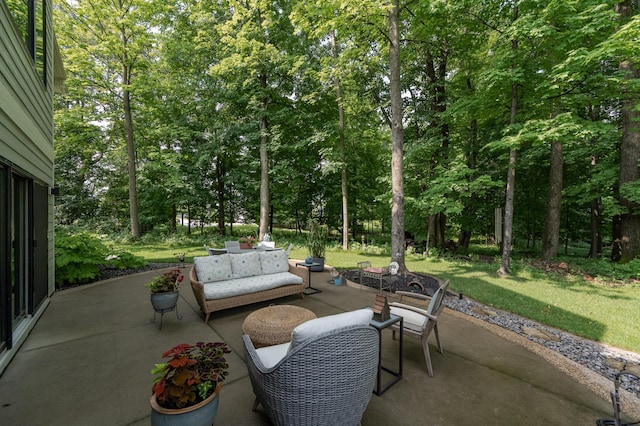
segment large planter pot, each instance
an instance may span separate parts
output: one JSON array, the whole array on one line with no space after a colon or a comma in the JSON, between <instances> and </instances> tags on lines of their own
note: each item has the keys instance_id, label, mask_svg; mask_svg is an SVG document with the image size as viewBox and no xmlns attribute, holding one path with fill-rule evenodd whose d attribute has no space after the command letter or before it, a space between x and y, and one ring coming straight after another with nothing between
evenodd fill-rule
<instances>
[{"instance_id":1,"label":"large planter pot","mask_svg":"<svg viewBox=\"0 0 640 426\"><path fill-rule=\"evenodd\" d=\"M218 383L213 394L203 401L195 405L181 409L169 409L159 406L156 400L156 396L154 393L150 399L151 409L151 422L152 426L169 426L178 425L201 426L208 426L212 425L218 409L219 401L219 393L223 384Z\"/></svg>"},{"instance_id":2,"label":"large planter pot","mask_svg":"<svg viewBox=\"0 0 640 426\"><path fill-rule=\"evenodd\" d=\"M155 311L159 313L169 312L175 309L179 295L179 292L171 292L167 293L151 293L151 303Z\"/></svg>"},{"instance_id":3,"label":"large planter pot","mask_svg":"<svg viewBox=\"0 0 640 426\"><path fill-rule=\"evenodd\" d=\"M322 272L324 269L324 264L325 258L318 258L314 257L313 260L314 264L315 263L321 264L318 266L313 266L308 269L313 272Z\"/></svg>"},{"instance_id":4,"label":"large planter pot","mask_svg":"<svg viewBox=\"0 0 640 426\"><path fill-rule=\"evenodd\" d=\"M180 320L183 318L178 314L177 304L178 298L180 293L176 291L177 292L157 293L153 293L149 296L154 310L154 315L150 322L155 322L156 316L159 312L161 316L160 325L160 329L162 329L163 319L164 313L169 312L175 310L177 319Z\"/></svg>"}]
</instances>

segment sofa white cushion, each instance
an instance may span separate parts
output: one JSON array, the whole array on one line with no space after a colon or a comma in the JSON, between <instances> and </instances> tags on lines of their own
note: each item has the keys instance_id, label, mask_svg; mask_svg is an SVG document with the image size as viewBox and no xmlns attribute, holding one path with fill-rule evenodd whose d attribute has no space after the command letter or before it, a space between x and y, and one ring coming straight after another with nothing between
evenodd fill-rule
<instances>
[{"instance_id":1,"label":"sofa white cushion","mask_svg":"<svg viewBox=\"0 0 640 426\"><path fill-rule=\"evenodd\" d=\"M265 251L259 252L260 261L263 274L269 274L281 272L288 272L289 268L288 259L288 254L283 250L279 250L275 251Z\"/></svg>"},{"instance_id":2,"label":"sofa white cushion","mask_svg":"<svg viewBox=\"0 0 640 426\"><path fill-rule=\"evenodd\" d=\"M230 255L226 254L221 255L197 257L194 257L194 262L197 276L200 282L207 283L232 279L232 270L231 266Z\"/></svg>"},{"instance_id":3,"label":"sofa white cushion","mask_svg":"<svg viewBox=\"0 0 640 426\"><path fill-rule=\"evenodd\" d=\"M274 366L279 362L286 356L289 351L290 342L281 344L275 345L259 348L256 349L256 353L261 361L265 368L270 368Z\"/></svg>"},{"instance_id":4,"label":"sofa white cushion","mask_svg":"<svg viewBox=\"0 0 640 426\"><path fill-rule=\"evenodd\" d=\"M280 273L254 276L210 283L204 283L204 293L207 300L219 299L257 292L272 289L286 285L303 284L303 279L297 275L287 272Z\"/></svg>"},{"instance_id":5,"label":"sofa white cushion","mask_svg":"<svg viewBox=\"0 0 640 426\"><path fill-rule=\"evenodd\" d=\"M293 329L290 350L310 339L311 339L323 333L338 329L344 327L354 325L368 325L373 317L373 310L365 308L358 310L327 316L310 320L303 323Z\"/></svg>"},{"instance_id":6,"label":"sofa white cushion","mask_svg":"<svg viewBox=\"0 0 640 426\"><path fill-rule=\"evenodd\" d=\"M256 250L256 252L237 254L230 254L232 274L233 278L240 278L261 275L262 273L259 254Z\"/></svg>"}]
</instances>

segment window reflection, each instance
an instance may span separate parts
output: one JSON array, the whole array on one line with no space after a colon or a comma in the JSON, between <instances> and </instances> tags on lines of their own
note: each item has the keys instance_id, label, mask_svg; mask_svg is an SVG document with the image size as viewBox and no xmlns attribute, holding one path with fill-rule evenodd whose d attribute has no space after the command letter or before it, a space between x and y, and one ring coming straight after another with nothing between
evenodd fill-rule
<instances>
[{"instance_id":1,"label":"window reflection","mask_svg":"<svg viewBox=\"0 0 640 426\"><path fill-rule=\"evenodd\" d=\"M46 21L44 0L5 0L21 37L27 47L41 80L46 86Z\"/></svg>"}]
</instances>

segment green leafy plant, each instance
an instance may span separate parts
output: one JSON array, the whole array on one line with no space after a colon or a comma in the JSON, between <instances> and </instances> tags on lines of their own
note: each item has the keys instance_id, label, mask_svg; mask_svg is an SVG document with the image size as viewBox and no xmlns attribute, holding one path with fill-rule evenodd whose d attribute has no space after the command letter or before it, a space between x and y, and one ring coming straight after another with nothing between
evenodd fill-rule
<instances>
[{"instance_id":1,"label":"green leafy plant","mask_svg":"<svg viewBox=\"0 0 640 426\"><path fill-rule=\"evenodd\" d=\"M152 390L156 397L158 404L163 407L172 409L188 407L199 403L211 395L215 389L217 383L223 382L228 374L228 365L224 356L231 352L225 342L199 342L194 345L182 343L165 352L161 357L170 359L165 363L156 364L151 373L155 375Z\"/></svg>"},{"instance_id":2,"label":"green leafy plant","mask_svg":"<svg viewBox=\"0 0 640 426\"><path fill-rule=\"evenodd\" d=\"M98 239L86 233L80 233L74 234L58 231L55 236L55 248L56 284L61 285L65 283L69 284L87 282L99 276L99 266L107 262L106 258L109 252L109 248Z\"/></svg>"},{"instance_id":3,"label":"green leafy plant","mask_svg":"<svg viewBox=\"0 0 640 426\"><path fill-rule=\"evenodd\" d=\"M184 277L179 269L173 269L155 277L151 282L145 284L144 286L150 289L150 293L162 293L175 292L179 290L179 285L182 281Z\"/></svg>"},{"instance_id":4,"label":"green leafy plant","mask_svg":"<svg viewBox=\"0 0 640 426\"><path fill-rule=\"evenodd\" d=\"M309 255L315 258L325 258L325 253L328 235L328 229L326 225L322 225L316 220L309 220L309 230L307 238L307 247Z\"/></svg>"}]
</instances>

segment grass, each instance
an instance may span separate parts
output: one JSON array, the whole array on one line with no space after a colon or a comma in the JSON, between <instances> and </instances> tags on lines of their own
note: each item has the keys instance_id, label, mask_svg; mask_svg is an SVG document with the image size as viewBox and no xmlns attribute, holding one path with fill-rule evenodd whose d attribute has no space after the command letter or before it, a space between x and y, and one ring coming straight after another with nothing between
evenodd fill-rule
<instances>
[{"instance_id":1,"label":"grass","mask_svg":"<svg viewBox=\"0 0 640 426\"><path fill-rule=\"evenodd\" d=\"M576 275L561 276L530 267L527 262L513 259L511 276L501 277L495 273L500 265L407 254L406 265L410 271L435 275L441 278L451 280L451 289L480 302L592 340L640 353L640 333L635 329L640 322L640 311L637 307L640 300L640 287L634 284L616 285L607 285L605 280L589 282ZM178 262L174 253L186 252L186 262L191 262L193 257L206 255L203 244L215 247L223 246L223 240L250 234L256 235L255 227L242 227L233 230L235 237L201 234L173 238L158 238L134 243L113 241L113 245L143 257L150 262ZM345 253L338 245L329 245L326 252L326 263L338 269L354 269L357 263L364 260L371 260L373 266L387 266L390 259L389 250L384 244L379 247L369 246L364 250L359 244ZM307 255L304 237L292 231L283 230L273 233L272 240L280 247L286 247L290 242L295 243L290 258L304 259Z\"/></svg>"}]
</instances>

